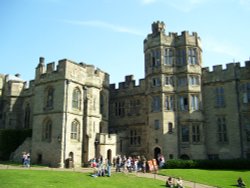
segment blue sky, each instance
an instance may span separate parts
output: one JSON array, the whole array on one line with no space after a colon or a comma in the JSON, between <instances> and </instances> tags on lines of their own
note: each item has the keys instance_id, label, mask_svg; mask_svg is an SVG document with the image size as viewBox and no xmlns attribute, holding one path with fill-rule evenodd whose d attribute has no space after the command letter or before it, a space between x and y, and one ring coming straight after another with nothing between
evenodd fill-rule
<instances>
[{"instance_id":1,"label":"blue sky","mask_svg":"<svg viewBox=\"0 0 250 188\"><path fill-rule=\"evenodd\" d=\"M124 76L132 74L137 81L144 77L144 68L143 41L151 31L151 25L155 20L163 21L166 25L166 32L176 32L180 34L182 31L197 32L202 41L203 53L203 67L211 67L218 64L224 65L231 62L240 62L244 67L244 61L249 60L250 54L250 0L88 0L0 0L0 50L1 66L0 73L5 74L13 74L20 73L22 79L27 80L34 79L35 73L35 68L38 63L39 57L45 57L46 64L66 58L78 62L84 62L88 64L92 64L110 74L110 82L113 83L124 81Z\"/></svg>"}]
</instances>

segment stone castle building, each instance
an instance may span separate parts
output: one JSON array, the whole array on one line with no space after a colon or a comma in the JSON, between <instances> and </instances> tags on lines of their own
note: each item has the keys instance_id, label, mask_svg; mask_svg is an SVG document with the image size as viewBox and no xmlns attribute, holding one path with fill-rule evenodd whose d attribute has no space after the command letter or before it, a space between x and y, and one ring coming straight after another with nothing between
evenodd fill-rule
<instances>
[{"instance_id":1,"label":"stone castle building","mask_svg":"<svg viewBox=\"0 0 250 188\"><path fill-rule=\"evenodd\" d=\"M214 66L212 72L207 68L202 68L202 56L201 41L197 33L189 33L184 31L179 35L175 33L165 33L165 23L157 21L152 24L152 33L148 35L144 41L145 69L145 77L136 85L132 75L125 76L125 82L120 82L118 87L109 83L109 75L93 66L64 59L59 61L57 65L53 62L46 65L44 58L40 58L36 71L35 79L29 82L29 86L17 75L0 75L0 129L19 129L32 128L32 140L27 140L17 149L14 155L20 157L20 153L26 149L30 151L33 163L48 164L52 166L65 167L67 159L71 161L74 166L80 166L94 157L101 155L105 158L111 159L117 155L143 155L147 158L153 158L162 153L166 159L223 159L250 158L250 61L245 61L245 66L241 67L239 63L231 63L226 65L226 69L222 69L222 65Z\"/></svg>"}]
</instances>

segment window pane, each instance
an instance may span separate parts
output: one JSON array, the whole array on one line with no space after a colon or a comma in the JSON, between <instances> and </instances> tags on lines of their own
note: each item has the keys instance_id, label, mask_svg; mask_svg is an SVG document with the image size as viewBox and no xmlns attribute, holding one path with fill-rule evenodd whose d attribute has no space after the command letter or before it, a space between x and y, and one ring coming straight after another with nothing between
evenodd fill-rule
<instances>
[{"instance_id":1,"label":"window pane","mask_svg":"<svg viewBox=\"0 0 250 188\"><path fill-rule=\"evenodd\" d=\"M173 63L173 50L168 48L166 49L165 50L165 65L172 65Z\"/></svg>"},{"instance_id":2,"label":"window pane","mask_svg":"<svg viewBox=\"0 0 250 188\"><path fill-rule=\"evenodd\" d=\"M79 127L79 123L77 121L73 121L71 125L71 139L78 140L79 138L80 131L79 133L80 130Z\"/></svg>"},{"instance_id":3,"label":"window pane","mask_svg":"<svg viewBox=\"0 0 250 188\"><path fill-rule=\"evenodd\" d=\"M158 130L160 127L160 121L159 120L155 120L154 124L155 130Z\"/></svg>"},{"instance_id":4,"label":"window pane","mask_svg":"<svg viewBox=\"0 0 250 188\"><path fill-rule=\"evenodd\" d=\"M80 109L80 102L81 104L80 96L81 98L80 90L79 89L75 89L73 92L72 101L72 107L76 109Z\"/></svg>"},{"instance_id":5,"label":"window pane","mask_svg":"<svg viewBox=\"0 0 250 188\"><path fill-rule=\"evenodd\" d=\"M182 126L182 131L181 129L182 133L182 142L189 142L189 127L185 126Z\"/></svg>"},{"instance_id":6,"label":"window pane","mask_svg":"<svg viewBox=\"0 0 250 188\"><path fill-rule=\"evenodd\" d=\"M173 124L172 123L168 123L168 132L171 133L173 132Z\"/></svg>"},{"instance_id":7,"label":"window pane","mask_svg":"<svg viewBox=\"0 0 250 188\"><path fill-rule=\"evenodd\" d=\"M53 101L54 93L54 89L53 88L49 88L47 89L46 102L46 107L50 107L49 108L53 107Z\"/></svg>"},{"instance_id":8,"label":"window pane","mask_svg":"<svg viewBox=\"0 0 250 188\"><path fill-rule=\"evenodd\" d=\"M152 111L160 111L161 106L160 103L160 97L159 96L155 96L153 97L152 106Z\"/></svg>"},{"instance_id":9,"label":"window pane","mask_svg":"<svg viewBox=\"0 0 250 188\"><path fill-rule=\"evenodd\" d=\"M52 130L52 122L49 120L48 122L47 120L43 126L42 139L44 141L51 142Z\"/></svg>"},{"instance_id":10,"label":"window pane","mask_svg":"<svg viewBox=\"0 0 250 188\"><path fill-rule=\"evenodd\" d=\"M226 121L225 117L218 117L217 120L217 124L218 130L217 128L218 132L218 141L223 143L224 142L228 142L227 132Z\"/></svg>"}]
</instances>

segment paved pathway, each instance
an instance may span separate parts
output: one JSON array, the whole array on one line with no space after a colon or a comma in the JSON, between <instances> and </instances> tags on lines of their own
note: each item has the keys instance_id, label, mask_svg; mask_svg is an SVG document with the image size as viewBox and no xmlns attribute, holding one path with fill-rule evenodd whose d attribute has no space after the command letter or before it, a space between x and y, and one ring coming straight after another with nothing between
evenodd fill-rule
<instances>
[{"instance_id":1,"label":"paved pathway","mask_svg":"<svg viewBox=\"0 0 250 188\"><path fill-rule=\"evenodd\" d=\"M158 174L146 173L136 173L136 175L140 177L151 178L161 180L165 182L167 181L165 180L169 177L165 176L159 175ZM187 186L191 188L214 188L216 187L206 185L193 182L183 180L184 187L185 186Z\"/></svg>"},{"instance_id":2,"label":"paved pathway","mask_svg":"<svg viewBox=\"0 0 250 188\"><path fill-rule=\"evenodd\" d=\"M31 170L43 170L60 171L67 171L84 172L93 172L93 169L91 168L74 168L70 169L60 168L39 167L35 167L25 168L21 166L17 166L5 165L0 164L0 169L16 169ZM167 176L157 175L159 174L145 173L138 172L136 173L132 173L139 177L150 178L160 180L166 182ZM217 188L215 187L206 185L193 182L183 180L184 185L189 187L192 188Z\"/></svg>"}]
</instances>

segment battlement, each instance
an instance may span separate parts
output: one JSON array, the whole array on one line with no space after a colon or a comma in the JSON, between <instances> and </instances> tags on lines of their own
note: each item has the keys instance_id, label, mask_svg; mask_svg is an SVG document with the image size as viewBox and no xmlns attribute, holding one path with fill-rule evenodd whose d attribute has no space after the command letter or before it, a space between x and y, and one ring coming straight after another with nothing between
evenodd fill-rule
<instances>
[{"instance_id":1,"label":"battlement","mask_svg":"<svg viewBox=\"0 0 250 188\"><path fill-rule=\"evenodd\" d=\"M144 79L140 79L139 82L138 86L137 84L136 86L136 81L134 79L134 75L127 75L126 77L125 75L125 80L124 82L120 82L118 83L118 87L117 89L115 84L110 84L110 90L113 91L111 90L115 91L127 89L140 89L145 87L145 81Z\"/></svg>"},{"instance_id":2,"label":"battlement","mask_svg":"<svg viewBox=\"0 0 250 188\"><path fill-rule=\"evenodd\" d=\"M57 65L56 66L55 62L48 63L45 68L44 58L40 58L39 64L38 65L36 69L36 79L37 81L43 79L59 79L60 77L71 80L83 81L84 77L86 81L87 77L88 78L92 79L93 82L99 78L100 82L104 83L108 85L109 85L109 75L100 69L95 67L94 65L86 64L82 62L78 63L75 62L71 60L65 59L59 60Z\"/></svg>"},{"instance_id":3,"label":"battlement","mask_svg":"<svg viewBox=\"0 0 250 188\"><path fill-rule=\"evenodd\" d=\"M202 68L203 82L205 83L212 82L216 82L229 80L236 79L240 79L241 76L248 74L250 66L250 61L245 61L245 66L241 66L239 62L234 63L228 63L224 69L222 65L217 65L213 66L212 71L209 70L209 67L206 67Z\"/></svg>"},{"instance_id":4,"label":"battlement","mask_svg":"<svg viewBox=\"0 0 250 188\"><path fill-rule=\"evenodd\" d=\"M216 73L217 72L228 71L232 70L236 68L245 68L240 66L240 62L235 62L237 63L230 63L226 64L226 68L222 68L224 67L221 65L215 65L213 66L211 72L210 69L211 68L207 67L202 68L202 72L205 73L214 73L212 72ZM245 63L245 67L247 68L250 67L250 61L246 61Z\"/></svg>"},{"instance_id":5,"label":"battlement","mask_svg":"<svg viewBox=\"0 0 250 188\"><path fill-rule=\"evenodd\" d=\"M200 37L199 37L197 32L193 32L189 33L189 31L182 31L181 33L175 32L168 32L166 35L164 31L164 33L166 37L174 38L178 38L191 37L196 37L200 39ZM144 42L148 40L147 39L151 38L153 33L149 34L148 33L148 37L144 40Z\"/></svg>"},{"instance_id":6,"label":"battlement","mask_svg":"<svg viewBox=\"0 0 250 188\"><path fill-rule=\"evenodd\" d=\"M161 33L165 34L165 31L166 27L164 22L162 21L155 21L157 22L153 22L152 26L151 24L152 30L152 34L157 34ZM192 34L188 34L190 33L187 31L182 31L180 36L192 36L196 37L198 36L197 32L192 32ZM169 32L167 36L172 36L177 37L178 35L178 33L174 32Z\"/></svg>"},{"instance_id":7,"label":"battlement","mask_svg":"<svg viewBox=\"0 0 250 188\"><path fill-rule=\"evenodd\" d=\"M165 24L162 20L161 22L159 21L155 21L157 22L153 22L152 26L151 24L152 30L152 34L156 34L154 35L161 33L165 33Z\"/></svg>"},{"instance_id":8,"label":"battlement","mask_svg":"<svg viewBox=\"0 0 250 188\"><path fill-rule=\"evenodd\" d=\"M180 35L176 32L170 32L167 34L165 34L165 26L164 22L157 21L152 24L152 33L147 35L146 39L144 41L144 50L149 49L147 48L155 47L161 45L166 45L179 47L177 46L184 46L188 45L193 46L199 46L201 49L201 40L197 33L197 32L188 33L190 32L188 31L182 31Z\"/></svg>"}]
</instances>

